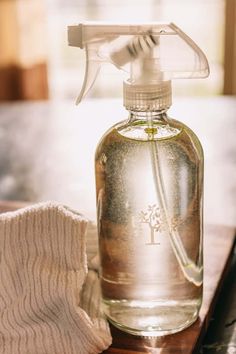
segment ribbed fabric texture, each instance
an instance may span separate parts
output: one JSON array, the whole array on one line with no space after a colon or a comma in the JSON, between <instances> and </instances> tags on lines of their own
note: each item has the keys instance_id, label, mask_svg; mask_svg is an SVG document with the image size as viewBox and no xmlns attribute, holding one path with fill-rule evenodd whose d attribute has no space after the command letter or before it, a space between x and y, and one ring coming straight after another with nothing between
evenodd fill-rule
<instances>
[{"instance_id":1,"label":"ribbed fabric texture","mask_svg":"<svg viewBox=\"0 0 236 354\"><path fill-rule=\"evenodd\" d=\"M87 261L85 235L87 222L82 216L63 206L53 203L42 203L13 212L0 214L0 354L93 354L100 353L112 343L108 325L100 310L100 294L97 270L98 266L96 236L95 228L90 225L91 235L87 234L88 244L88 264L91 269L87 270Z\"/></svg>"}]
</instances>

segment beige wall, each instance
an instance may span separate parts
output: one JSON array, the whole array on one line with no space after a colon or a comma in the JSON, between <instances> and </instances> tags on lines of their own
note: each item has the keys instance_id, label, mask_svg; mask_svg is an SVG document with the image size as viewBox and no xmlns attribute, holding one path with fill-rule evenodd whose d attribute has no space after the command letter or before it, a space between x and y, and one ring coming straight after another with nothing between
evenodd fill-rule
<instances>
[{"instance_id":1,"label":"beige wall","mask_svg":"<svg viewBox=\"0 0 236 354\"><path fill-rule=\"evenodd\" d=\"M47 57L46 52L47 45L46 40L46 18L44 6L44 2L41 0L0 0L0 66L5 66L10 64L14 64L26 67L45 61Z\"/></svg>"},{"instance_id":2,"label":"beige wall","mask_svg":"<svg viewBox=\"0 0 236 354\"><path fill-rule=\"evenodd\" d=\"M48 98L47 61L47 34L46 17L44 0L0 0L0 100L33 99L43 99Z\"/></svg>"}]
</instances>

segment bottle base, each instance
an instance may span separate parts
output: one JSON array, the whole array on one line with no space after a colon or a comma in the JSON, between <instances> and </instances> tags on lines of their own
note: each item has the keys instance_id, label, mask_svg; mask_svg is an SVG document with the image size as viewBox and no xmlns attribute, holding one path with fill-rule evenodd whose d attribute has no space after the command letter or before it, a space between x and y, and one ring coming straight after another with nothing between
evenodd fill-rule
<instances>
[{"instance_id":1,"label":"bottle base","mask_svg":"<svg viewBox=\"0 0 236 354\"><path fill-rule=\"evenodd\" d=\"M181 302L171 301L160 302L152 301L148 302L140 301L131 301L123 300L119 301L115 300L104 300L103 304L104 312L110 323L122 331L138 336L149 336L157 337L172 334L180 331L188 327L197 320L198 315L201 302L199 300Z\"/></svg>"}]
</instances>

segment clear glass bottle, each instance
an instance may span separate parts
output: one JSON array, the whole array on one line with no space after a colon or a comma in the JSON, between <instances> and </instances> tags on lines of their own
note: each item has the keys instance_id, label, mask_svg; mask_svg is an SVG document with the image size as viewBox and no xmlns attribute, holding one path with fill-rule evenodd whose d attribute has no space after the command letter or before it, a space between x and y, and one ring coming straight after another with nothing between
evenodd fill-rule
<instances>
[{"instance_id":1,"label":"clear glass bottle","mask_svg":"<svg viewBox=\"0 0 236 354\"><path fill-rule=\"evenodd\" d=\"M209 74L209 66L206 56L193 40L173 23L125 24L81 23L75 26L68 26L68 36L69 44L86 50L86 67L84 80L81 91L77 99L77 104L85 97L95 82L102 64L107 62L128 73L128 78L124 82L124 105L129 112L129 119L113 126L103 137L96 151L96 177L98 228L101 265L100 274L104 310L109 320L116 326L123 330L136 335L158 336L180 331L196 320L201 305L203 277L202 254L202 196L203 174L203 153L199 140L191 130L183 124L168 117L166 113L172 102L171 80L181 78L206 78Z\"/></svg>"},{"instance_id":2,"label":"clear glass bottle","mask_svg":"<svg viewBox=\"0 0 236 354\"><path fill-rule=\"evenodd\" d=\"M169 334L182 330L196 320L202 302L202 198L203 176L203 152L198 138L187 126L167 116L166 110L145 112L131 111L128 119L113 126L102 138L96 150L96 180L99 242L101 266L100 272L104 311L109 320L117 327L132 334L154 336Z\"/></svg>"}]
</instances>

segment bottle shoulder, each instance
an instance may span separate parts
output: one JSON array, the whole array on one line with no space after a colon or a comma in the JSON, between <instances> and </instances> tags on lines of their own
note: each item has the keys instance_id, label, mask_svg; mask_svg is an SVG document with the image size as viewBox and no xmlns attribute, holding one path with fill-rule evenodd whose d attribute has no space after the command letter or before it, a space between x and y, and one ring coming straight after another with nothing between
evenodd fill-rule
<instances>
[{"instance_id":1,"label":"bottle shoulder","mask_svg":"<svg viewBox=\"0 0 236 354\"><path fill-rule=\"evenodd\" d=\"M189 127L185 124L177 120L173 120L176 124L182 127L182 132L183 138L180 134L180 139L181 139L185 140L185 144L188 139L189 142L189 146L190 144L193 148L201 157L203 159L204 152L203 151L202 145L199 138L195 132Z\"/></svg>"},{"instance_id":2,"label":"bottle shoulder","mask_svg":"<svg viewBox=\"0 0 236 354\"><path fill-rule=\"evenodd\" d=\"M169 143L173 141L178 142L180 145L182 141L186 146L186 142L191 148L191 145L202 153L202 147L199 139L195 133L185 124L178 120L168 117L163 121L152 121L151 124L145 120L141 120L130 122L129 119L121 121L117 123L108 129L103 135L100 140L98 144L97 149L103 144L107 145L116 143L121 142L125 140L135 143L142 143L156 141L159 145Z\"/></svg>"}]
</instances>

